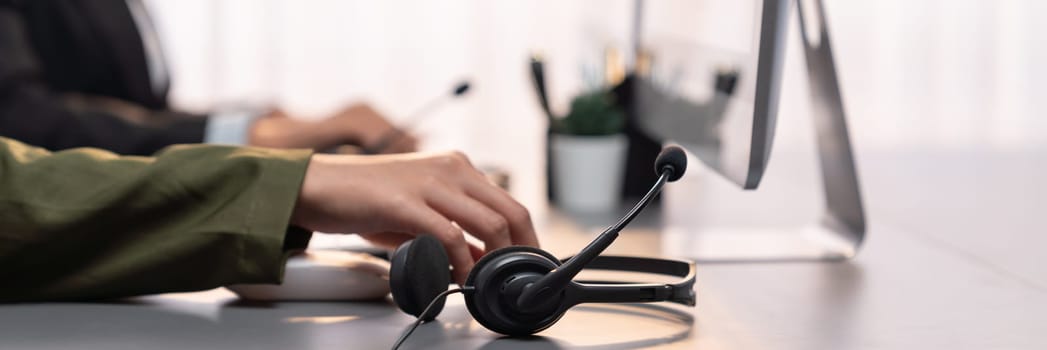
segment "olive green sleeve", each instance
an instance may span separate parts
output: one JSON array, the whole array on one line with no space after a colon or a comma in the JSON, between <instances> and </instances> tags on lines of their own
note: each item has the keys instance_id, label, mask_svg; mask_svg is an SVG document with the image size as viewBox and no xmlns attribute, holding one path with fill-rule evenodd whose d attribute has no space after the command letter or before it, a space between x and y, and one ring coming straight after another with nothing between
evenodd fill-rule
<instances>
[{"instance_id":1,"label":"olive green sleeve","mask_svg":"<svg viewBox=\"0 0 1047 350\"><path fill-rule=\"evenodd\" d=\"M310 156L310 151L198 145L169 147L152 157L121 156L95 149L76 149L54 153L0 137L0 301L75 300L107 298L167 292L204 290L235 283L280 283L289 246L302 243L288 224Z\"/></svg>"}]
</instances>

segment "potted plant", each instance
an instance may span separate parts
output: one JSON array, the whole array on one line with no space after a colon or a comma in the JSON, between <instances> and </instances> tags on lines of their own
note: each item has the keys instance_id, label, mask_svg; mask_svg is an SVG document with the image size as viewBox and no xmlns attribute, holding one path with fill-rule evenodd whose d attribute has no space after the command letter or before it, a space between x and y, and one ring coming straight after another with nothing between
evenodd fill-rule
<instances>
[{"instance_id":1,"label":"potted plant","mask_svg":"<svg viewBox=\"0 0 1047 350\"><path fill-rule=\"evenodd\" d=\"M565 117L552 119L551 124L551 135L550 144L553 170L551 175L558 203L567 210L587 212L607 211L615 208L620 201L624 169L625 154L628 146L628 139L623 133L625 121L625 114L615 103L613 94L601 89L579 95L572 100L570 112Z\"/></svg>"}]
</instances>

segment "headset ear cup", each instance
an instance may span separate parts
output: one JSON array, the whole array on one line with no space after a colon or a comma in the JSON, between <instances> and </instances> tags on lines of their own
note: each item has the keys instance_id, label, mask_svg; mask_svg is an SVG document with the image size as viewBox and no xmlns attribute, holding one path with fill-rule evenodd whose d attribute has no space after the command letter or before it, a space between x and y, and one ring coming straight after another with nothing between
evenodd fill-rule
<instances>
[{"instance_id":1,"label":"headset ear cup","mask_svg":"<svg viewBox=\"0 0 1047 350\"><path fill-rule=\"evenodd\" d=\"M559 265L560 261L550 253L541 249L533 247L517 245L518 246L509 246L490 252L477 261L467 278L465 285L468 286L473 286L472 282L480 269L484 266L503 255L508 254L523 252L536 254L542 256Z\"/></svg>"},{"instance_id":2,"label":"headset ear cup","mask_svg":"<svg viewBox=\"0 0 1047 350\"><path fill-rule=\"evenodd\" d=\"M465 285L473 289L465 294L466 305L472 316L482 325L492 331L512 336L531 335L547 328L560 319L566 309L561 304L554 301L549 309L521 312L512 307L512 301L503 300L506 295L506 286L514 283L516 288L530 280L534 280L546 274L560 265L560 261L548 252L536 248L524 246L511 246L494 251L486 255L478 261L469 275Z\"/></svg>"},{"instance_id":3,"label":"headset ear cup","mask_svg":"<svg viewBox=\"0 0 1047 350\"><path fill-rule=\"evenodd\" d=\"M423 235L404 243L396 249L391 259L390 278L390 287L394 302L403 312L419 317L429 303L441 293L447 290L450 280L449 259L441 243L434 237L427 235ZM433 320L443 310L445 300L439 300L424 320L427 322Z\"/></svg>"}]
</instances>

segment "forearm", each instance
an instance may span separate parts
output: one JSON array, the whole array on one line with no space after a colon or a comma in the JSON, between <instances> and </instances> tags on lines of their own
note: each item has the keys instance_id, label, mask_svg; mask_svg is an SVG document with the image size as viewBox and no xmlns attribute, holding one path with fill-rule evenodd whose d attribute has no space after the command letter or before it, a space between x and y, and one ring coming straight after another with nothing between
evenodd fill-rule
<instances>
[{"instance_id":1,"label":"forearm","mask_svg":"<svg viewBox=\"0 0 1047 350\"><path fill-rule=\"evenodd\" d=\"M51 153L8 140L0 140L0 284L0 301L94 299L167 292L202 290L233 283L279 283L286 256L285 237L310 154L296 149L285 151L215 146L178 146L166 150L154 157L123 157L97 150L82 149Z\"/></svg>"},{"instance_id":2,"label":"forearm","mask_svg":"<svg viewBox=\"0 0 1047 350\"><path fill-rule=\"evenodd\" d=\"M203 141L206 122L205 118L167 111L151 111L125 103L120 107L111 99L59 96L36 84L24 83L8 91L0 91L0 136L8 137L52 150L59 150L80 147L90 147L99 148L126 155L150 155L165 147L176 144L199 143Z\"/></svg>"}]
</instances>

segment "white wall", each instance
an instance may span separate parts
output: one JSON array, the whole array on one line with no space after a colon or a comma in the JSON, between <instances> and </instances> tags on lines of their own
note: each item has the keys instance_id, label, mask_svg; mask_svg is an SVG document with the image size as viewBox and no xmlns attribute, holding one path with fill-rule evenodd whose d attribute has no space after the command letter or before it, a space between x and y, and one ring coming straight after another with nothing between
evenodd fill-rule
<instances>
[{"instance_id":1,"label":"white wall","mask_svg":"<svg viewBox=\"0 0 1047 350\"><path fill-rule=\"evenodd\" d=\"M922 0L918 1L835 1L828 4L831 20L835 30L843 83L860 140L876 147L905 147L909 146L1018 148L1047 145L1047 120L1041 111L1047 80L1047 27L1040 17L1047 12L1047 1Z\"/></svg>"},{"instance_id":2,"label":"white wall","mask_svg":"<svg viewBox=\"0 0 1047 350\"><path fill-rule=\"evenodd\" d=\"M427 137L427 148L461 148L478 162L510 168L519 177L539 176L539 141L545 126L531 90L525 63L532 50L542 50L552 65L551 85L555 108L564 111L567 97L582 86L578 64L605 45L627 46L632 1L489 1L205 0L151 1L174 72L174 103L198 110L230 102L272 103L309 116L318 116L352 100L369 100L396 120L464 76L473 79L475 94L437 113L417 130ZM930 149L1018 149L1047 147L1047 117L1039 110L1047 95L1043 86L1047 78L1047 26L1038 18L1047 12L1047 1L985 0L855 1L827 0L828 14L852 131L859 151ZM807 100L803 63L794 21L778 140L780 149L806 147L810 133L805 116ZM712 9L729 7L733 0L704 0L664 20L688 26L718 18ZM647 0L655 7L660 0Z\"/></svg>"}]
</instances>

